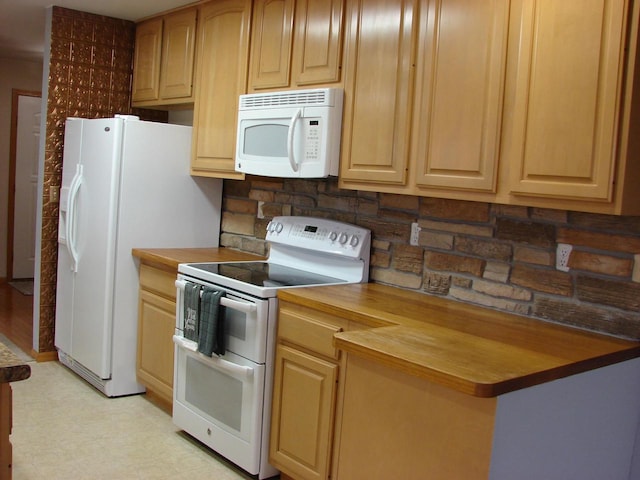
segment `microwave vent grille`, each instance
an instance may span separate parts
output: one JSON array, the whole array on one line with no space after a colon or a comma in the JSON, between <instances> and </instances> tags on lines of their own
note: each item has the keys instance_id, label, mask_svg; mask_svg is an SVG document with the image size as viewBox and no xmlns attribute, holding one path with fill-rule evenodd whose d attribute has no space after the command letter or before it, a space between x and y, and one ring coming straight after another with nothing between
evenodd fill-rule
<instances>
[{"instance_id":1,"label":"microwave vent grille","mask_svg":"<svg viewBox=\"0 0 640 480\"><path fill-rule=\"evenodd\" d=\"M307 90L258 94L241 95L240 100L240 109L274 107L299 106L327 105L328 106L332 104L331 97L329 89L317 89L313 90Z\"/></svg>"}]
</instances>

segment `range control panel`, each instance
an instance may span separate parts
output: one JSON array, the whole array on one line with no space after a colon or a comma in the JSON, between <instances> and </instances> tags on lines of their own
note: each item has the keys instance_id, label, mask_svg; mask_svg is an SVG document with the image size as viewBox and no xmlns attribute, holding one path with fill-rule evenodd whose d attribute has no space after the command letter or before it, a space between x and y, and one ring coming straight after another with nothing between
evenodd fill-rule
<instances>
[{"instance_id":1,"label":"range control panel","mask_svg":"<svg viewBox=\"0 0 640 480\"><path fill-rule=\"evenodd\" d=\"M321 218L290 216L275 217L267 226L266 240L274 244L287 245L318 252L332 253L357 258L361 258L364 250L369 255L370 237L370 230L351 224Z\"/></svg>"}]
</instances>

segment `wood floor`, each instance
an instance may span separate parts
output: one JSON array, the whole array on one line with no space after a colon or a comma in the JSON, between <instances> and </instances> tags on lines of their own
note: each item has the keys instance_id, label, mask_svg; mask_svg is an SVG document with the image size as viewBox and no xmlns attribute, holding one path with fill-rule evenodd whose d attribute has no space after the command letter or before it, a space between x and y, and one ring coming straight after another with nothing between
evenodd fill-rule
<instances>
[{"instance_id":1,"label":"wood floor","mask_svg":"<svg viewBox=\"0 0 640 480\"><path fill-rule=\"evenodd\" d=\"M22 294L17 290L5 282L0 282L0 332L4 335L26 353L31 354L32 349L33 327L33 296L27 296Z\"/></svg>"}]
</instances>

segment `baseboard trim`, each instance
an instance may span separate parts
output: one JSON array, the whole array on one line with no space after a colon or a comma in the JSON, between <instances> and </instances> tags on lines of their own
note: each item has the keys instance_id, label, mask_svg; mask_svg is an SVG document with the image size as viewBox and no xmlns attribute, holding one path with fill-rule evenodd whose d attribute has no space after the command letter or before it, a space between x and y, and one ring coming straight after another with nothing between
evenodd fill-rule
<instances>
[{"instance_id":1,"label":"baseboard trim","mask_svg":"<svg viewBox=\"0 0 640 480\"><path fill-rule=\"evenodd\" d=\"M38 362L58 361L58 351L37 352L32 349L30 355Z\"/></svg>"}]
</instances>

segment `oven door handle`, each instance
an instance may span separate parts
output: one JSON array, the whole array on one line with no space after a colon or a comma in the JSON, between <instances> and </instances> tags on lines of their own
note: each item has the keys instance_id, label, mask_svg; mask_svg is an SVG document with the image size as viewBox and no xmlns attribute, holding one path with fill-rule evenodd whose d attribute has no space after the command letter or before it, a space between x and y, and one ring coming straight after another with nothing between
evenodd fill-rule
<instances>
[{"instance_id":1,"label":"oven door handle","mask_svg":"<svg viewBox=\"0 0 640 480\"><path fill-rule=\"evenodd\" d=\"M234 300L224 297L220 298L220 304L226 307L243 312L248 314L256 312L257 308L255 304L251 303L247 303Z\"/></svg>"},{"instance_id":2,"label":"oven door handle","mask_svg":"<svg viewBox=\"0 0 640 480\"><path fill-rule=\"evenodd\" d=\"M173 336L173 341L177 346L198 354L198 360L220 370L227 372L236 377L240 377L248 379L253 376L253 368L239 365L233 363L223 359L215 357L209 357L198 352L197 349L197 343L176 335Z\"/></svg>"},{"instance_id":3,"label":"oven door handle","mask_svg":"<svg viewBox=\"0 0 640 480\"><path fill-rule=\"evenodd\" d=\"M237 301L223 296L220 300L220 304L226 307L243 312L249 314L256 312L257 308L255 304L253 303ZM175 285L180 292L184 292L186 281L182 280L176 280Z\"/></svg>"}]
</instances>

